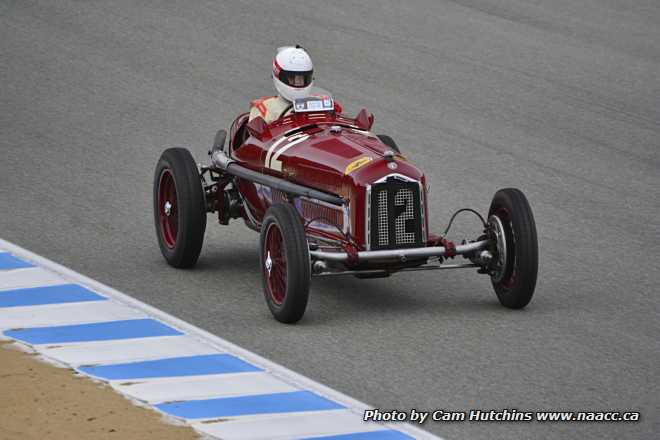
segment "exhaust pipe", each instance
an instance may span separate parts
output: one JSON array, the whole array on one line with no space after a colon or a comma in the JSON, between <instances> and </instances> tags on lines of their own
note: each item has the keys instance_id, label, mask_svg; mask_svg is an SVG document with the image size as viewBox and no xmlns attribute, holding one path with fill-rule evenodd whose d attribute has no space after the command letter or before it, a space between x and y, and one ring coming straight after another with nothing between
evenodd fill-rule
<instances>
[{"instance_id":1,"label":"exhaust pipe","mask_svg":"<svg viewBox=\"0 0 660 440\"><path fill-rule=\"evenodd\" d=\"M242 166L226 155L222 149L218 148L213 148L211 156L211 161L212 167L215 171L219 171L254 182L282 191L288 194L307 197L323 201L341 207L344 203L344 199L338 196L304 186L293 183L281 178L263 174L249 169Z\"/></svg>"}]
</instances>

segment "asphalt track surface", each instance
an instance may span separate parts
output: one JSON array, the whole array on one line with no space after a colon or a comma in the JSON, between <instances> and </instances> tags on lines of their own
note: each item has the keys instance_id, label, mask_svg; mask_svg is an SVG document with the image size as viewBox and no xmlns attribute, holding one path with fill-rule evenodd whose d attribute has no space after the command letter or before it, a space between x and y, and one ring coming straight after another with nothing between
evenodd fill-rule
<instances>
[{"instance_id":1,"label":"asphalt track surface","mask_svg":"<svg viewBox=\"0 0 660 440\"><path fill-rule=\"evenodd\" d=\"M426 423L425 428L449 439L568 438L650 438L660 432L660 300L658 296L660 245L660 4L656 1L573 0L495 1L294 2L4 1L0 4L1 96L0 235L347 394L381 408L418 409L637 409L644 413L639 424L562 424ZM299 325L287 326L272 320L262 297L258 261L258 236L238 222L226 227L216 226L210 216L203 254L195 270L179 271L165 265L156 244L151 211L152 172L165 146L188 146L201 162L217 128L226 127L251 99L272 93L269 71L274 47L301 42L315 60L317 84L332 91L350 114L365 105L376 115L375 131L391 134L410 158L422 166L431 181L430 205L433 230L442 229L452 211L465 205L485 211L496 188L515 186L525 191L535 212L540 242L540 271L536 296L524 312L500 308L487 279L470 271L412 274L365 282L352 278L315 280L307 315ZM477 229L478 223L466 216L452 236L459 239Z\"/></svg>"}]
</instances>

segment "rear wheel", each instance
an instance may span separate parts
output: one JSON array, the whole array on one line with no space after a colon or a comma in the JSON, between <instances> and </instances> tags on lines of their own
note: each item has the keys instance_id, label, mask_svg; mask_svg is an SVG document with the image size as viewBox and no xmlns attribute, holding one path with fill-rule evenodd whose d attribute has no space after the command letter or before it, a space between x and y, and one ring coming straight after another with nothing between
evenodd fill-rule
<instances>
[{"instance_id":1,"label":"rear wheel","mask_svg":"<svg viewBox=\"0 0 660 440\"><path fill-rule=\"evenodd\" d=\"M537 236L534 218L527 199L520 190L512 188L498 190L493 199L489 211L489 217L488 221L490 232L496 244L493 263L491 267L491 281L500 302L503 306L514 309L524 308L530 301L534 292L537 278L538 264L538 251Z\"/></svg>"},{"instance_id":2,"label":"rear wheel","mask_svg":"<svg viewBox=\"0 0 660 440\"><path fill-rule=\"evenodd\" d=\"M288 204L276 204L269 208L262 223L260 240L261 246L261 266L265 299L272 314L279 321L285 323L295 323L301 319L305 311L309 297L310 271L310 263L308 246L303 226L297 212L293 206Z\"/></svg>"},{"instance_id":3,"label":"rear wheel","mask_svg":"<svg viewBox=\"0 0 660 440\"><path fill-rule=\"evenodd\" d=\"M164 257L169 264L178 268L185 268L193 266L196 262L201 251L206 224L206 208L203 190L197 166L190 152L183 148L170 148L163 152L155 170L153 195L154 203L154 218L159 246Z\"/></svg>"}]
</instances>

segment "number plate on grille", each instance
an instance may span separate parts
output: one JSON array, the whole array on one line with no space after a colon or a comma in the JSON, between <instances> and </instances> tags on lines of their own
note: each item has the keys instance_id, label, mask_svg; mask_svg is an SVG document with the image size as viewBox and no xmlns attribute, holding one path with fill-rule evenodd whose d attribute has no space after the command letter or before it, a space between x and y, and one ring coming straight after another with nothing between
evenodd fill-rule
<instances>
[{"instance_id":1,"label":"number plate on grille","mask_svg":"<svg viewBox=\"0 0 660 440\"><path fill-rule=\"evenodd\" d=\"M420 204L420 186L415 182L405 182L395 179L389 179L385 182L373 185L371 189L370 208L370 244L372 250L385 249L391 249L422 246L422 222Z\"/></svg>"}]
</instances>

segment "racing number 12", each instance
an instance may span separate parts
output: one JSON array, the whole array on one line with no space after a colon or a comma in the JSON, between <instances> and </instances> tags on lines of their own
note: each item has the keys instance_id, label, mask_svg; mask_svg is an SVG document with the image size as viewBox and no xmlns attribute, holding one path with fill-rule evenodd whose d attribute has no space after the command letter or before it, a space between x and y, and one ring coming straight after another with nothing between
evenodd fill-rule
<instances>
[{"instance_id":1,"label":"racing number 12","mask_svg":"<svg viewBox=\"0 0 660 440\"><path fill-rule=\"evenodd\" d=\"M396 244L402 244L415 243L415 239L414 224L409 222L414 221L414 207L413 192L408 189L400 189L396 194L394 202L395 210L395 236ZM413 232L407 232L411 230Z\"/></svg>"}]
</instances>

